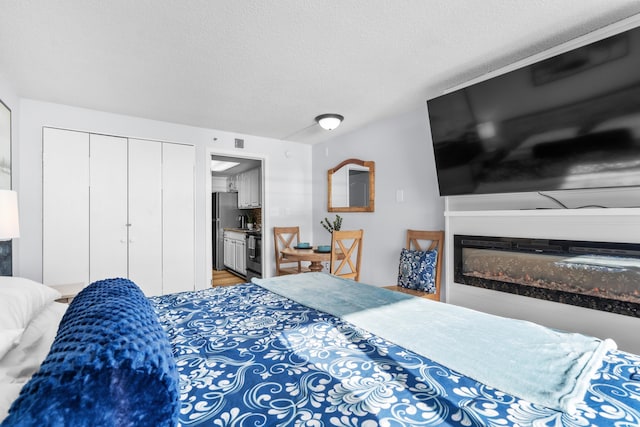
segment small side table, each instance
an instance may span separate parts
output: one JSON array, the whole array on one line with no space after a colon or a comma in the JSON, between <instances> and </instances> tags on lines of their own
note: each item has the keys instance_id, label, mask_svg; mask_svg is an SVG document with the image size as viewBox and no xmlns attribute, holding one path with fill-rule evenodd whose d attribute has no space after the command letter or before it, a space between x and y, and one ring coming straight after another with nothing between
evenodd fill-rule
<instances>
[{"instance_id":1,"label":"small side table","mask_svg":"<svg viewBox=\"0 0 640 427\"><path fill-rule=\"evenodd\" d=\"M65 303L70 303L77 294L85 287L84 283L71 283L69 284L50 285L50 287L57 290L62 294L60 298L55 301Z\"/></svg>"}]
</instances>

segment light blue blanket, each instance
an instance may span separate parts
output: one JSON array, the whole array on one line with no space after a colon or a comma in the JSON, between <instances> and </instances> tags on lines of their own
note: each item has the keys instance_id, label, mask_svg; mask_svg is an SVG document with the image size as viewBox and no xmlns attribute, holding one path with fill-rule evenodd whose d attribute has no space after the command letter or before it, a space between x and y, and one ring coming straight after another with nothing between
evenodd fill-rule
<instances>
[{"instance_id":1,"label":"light blue blanket","mask_svg":"<svg viewBox=\"0 0 640 427\"><path fill-rule=\"evenodd\" d=\"M584 335L553 330L530 322L500 317L460 307L411 296L321 273L306 273L265 279L251 279L257 285L302 304L331 314L344 319L359 327L485 384L512 395L543 406L570 413L574 412L575 405L582 401L592 376L600 366L607 351L616 347L612 340L602 340Z\"/></svg>"}]
</instances>

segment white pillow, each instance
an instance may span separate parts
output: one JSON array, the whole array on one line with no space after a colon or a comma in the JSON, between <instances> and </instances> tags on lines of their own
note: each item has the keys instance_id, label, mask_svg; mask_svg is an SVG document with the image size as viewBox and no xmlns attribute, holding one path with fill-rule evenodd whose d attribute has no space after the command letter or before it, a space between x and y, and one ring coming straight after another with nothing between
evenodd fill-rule
<instances>
[{"instance_id":1,"label":"white pillow","mask_svg":"<svg viewBox=\"0 0 640 427\"><path fill-rule=\"evenodd\" d=\"M53 302L45 307L29 324L22 335L19 344L8 352L0 361L0 424L8 414L8 410L11 404L18 396L21 389L24 385L39 368L42 362L46 357L55 338L60 321L69 305Z\"/></svg>"},{"instance_id":2,"label":"white pillow","mask_svg":"<svg viewBox=\"0 0 640 427\"><path fill-rule=\"evenodd\" d=\"M20 337L20 342L5 355L0 361L0 384L3 374L11 379L12 382L26 382L37 370L49 352L51 346L56 336L59 324L69 304L54 302L45 307L29 324Z\"/></svg>"},{"instance_id":3,"label":"white pillow","mask_svg":"<svg viewBox=\"0 0 640 427\"><path fill-rule=\"evenodd\" d=\"M0 360L4 357L8 351L18 344L24 329L0 329Z\"/></svg>"},{"instance_id":4,"label":"white pillow","mask_svg":"<svg viewBox=\"0 0 640 427\"><path fill-rule=\"evenodd\" d=\"M22 333L32 319L46 306L62 296L58 291L36 282L25 278L5 276L0 276L0 359L4 356L8 350L18 343Z\"/></svg>"}]
</instances>

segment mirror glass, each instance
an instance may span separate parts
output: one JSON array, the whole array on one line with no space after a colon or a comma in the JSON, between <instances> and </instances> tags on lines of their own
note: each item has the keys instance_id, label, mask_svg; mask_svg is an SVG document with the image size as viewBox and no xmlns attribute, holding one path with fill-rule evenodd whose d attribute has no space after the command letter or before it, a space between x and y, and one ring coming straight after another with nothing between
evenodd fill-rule
<instances>
[{"instance_id":1,"label":"mirror glass","mask_svg":"<svg viewBox=\"0 0 640 427\"><path fill-rule=\"evenodd\" d=\"M365 161L357 159L348 159L328 171L328 212L374 212L374 198L375 192L374 185L375 179L374 161Z\"/></svg>"}]
</instances>

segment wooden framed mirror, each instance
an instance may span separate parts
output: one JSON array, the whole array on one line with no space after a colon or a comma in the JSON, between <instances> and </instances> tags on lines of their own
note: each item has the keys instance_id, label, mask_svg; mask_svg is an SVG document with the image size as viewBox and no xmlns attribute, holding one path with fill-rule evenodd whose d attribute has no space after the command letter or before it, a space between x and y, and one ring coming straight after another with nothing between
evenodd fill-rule
<instances>
[{"instance_id":1,"label":"wooden framed mirror","mask_svg":"<svg viewBox=\"0 0 640 427\"><path fill-rule=\"evenodd\" d=\"M375 163L372 161L365 161L357 159L347 159L328 171L328 212L374 212L375 188Z\"/></svg>"}]
</instances>

